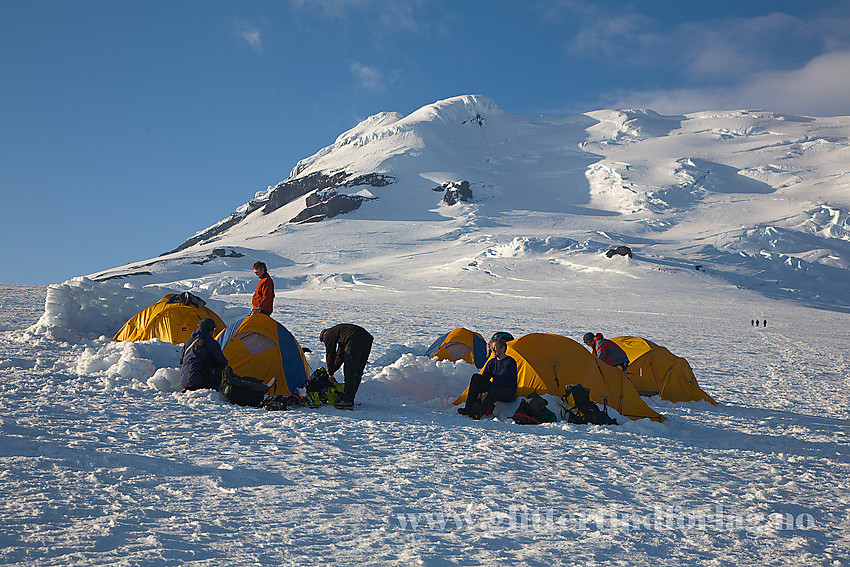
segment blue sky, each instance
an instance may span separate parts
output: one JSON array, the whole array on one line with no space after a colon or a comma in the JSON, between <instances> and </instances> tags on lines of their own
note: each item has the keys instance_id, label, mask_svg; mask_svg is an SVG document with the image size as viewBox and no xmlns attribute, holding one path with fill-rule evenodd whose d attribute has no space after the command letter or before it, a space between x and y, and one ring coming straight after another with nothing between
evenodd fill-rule
<instances>
[{"instance_id":1,"label":"blue sky","mask_svg":"<svg viewBox=\"0 0 850 567\"><path fill-rule=\"evenodd\" d=\"M564 115L609 107L642 107L668 114L712 109L753 108L816 116L850 115L850 1L682 1L448 0L106 1L0 0L0 243L0 282L46 284L155 256L172 249L199 230L219 221L257 192L286 178L297 161L316 152L361 120L380 111L410 112L435 101L462 94L484 94L509 111L524 114Z\"/></svg>"}]
</instances>

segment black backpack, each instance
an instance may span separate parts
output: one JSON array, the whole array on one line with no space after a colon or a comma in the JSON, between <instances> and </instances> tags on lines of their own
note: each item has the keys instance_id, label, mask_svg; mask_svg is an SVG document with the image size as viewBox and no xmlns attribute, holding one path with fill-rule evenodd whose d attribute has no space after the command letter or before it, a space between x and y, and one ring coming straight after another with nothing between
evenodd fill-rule
<instances>
[{"instance_id":1,"label":"black backpack","mask_svg":"<svg viewBox=\"0 0 850 567\"><path fill-rule=\"evenodd\" d=\"M257 378L237 376L228 365L223 372L219 392L232 404L244 406L259 407L263 401L267 391L274 385L274 379L267 385Z\"/></svg>"},{"instance_id":2,"label":"black backpack","mask_svg":"<svg viewBox=\"0 0 850 567\"><path fill-rule=\"evenodd\" d=\"M565 404L562 409L562 419L566 419L568 423L604 425L618 425L616 419L611 418L607 413L607 404L603 412L597 404L590 399L590 390L580 384L566 386L564 394L561 398Z\"/></svg>"},{"instance_id":3,"label":"black backpack","mask_svg":"<svg viewBox=\"0 0 850 567\"><path fill-rule=\"evenodd\" d=\"M538 424L557 421L557 417L552 411L547 409L548 402L536 392L532 392L529 396L521 401L512 418L516 424Z\"/></svg>"},{"instance_id":4,"label":"black backpack","mask_svg":"<svg viewBox=\"0 0 850 567\"><path fill-rule=\"evenodd\" d=\"M333 380L324 367L320 367L311 374L305 385L307 398L317 405L330 404L336 403L340 398L344 385Z\"/></svg>"}]
</instances>

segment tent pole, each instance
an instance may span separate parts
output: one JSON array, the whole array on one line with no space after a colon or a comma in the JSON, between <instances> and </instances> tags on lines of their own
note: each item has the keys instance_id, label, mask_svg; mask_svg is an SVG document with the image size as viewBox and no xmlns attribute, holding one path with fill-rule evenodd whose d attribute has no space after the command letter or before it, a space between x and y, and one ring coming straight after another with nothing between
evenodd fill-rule
<instances>
[{"instance_id":1,"label":"tent pole","mask_svg":"<svg viewBox=\"0 0 850 567\"><path fill-rule=\"evenodd\" d=\"M617 409L618 412L622 414L623 407L624 393L624 385L621 381L621 392ZM607 381L604 374L601 370L600 361L601 360L594 356L594 363L595 363L604 383L607 385ZM627 379L625 373L623 373L623 380Z\"/></svg>"},{"instance_id":2,"label":"tent pole","mask_svg":"<svg viewBox=\"0 0 850 567\"><path fill-rule=\"evenodd\" d=\"M663 393L670 376L671 376L673 366L671 366L668 370L663 384L660 393L659 391L659 395L663 398Z\"/></svg>"}]
</instances>

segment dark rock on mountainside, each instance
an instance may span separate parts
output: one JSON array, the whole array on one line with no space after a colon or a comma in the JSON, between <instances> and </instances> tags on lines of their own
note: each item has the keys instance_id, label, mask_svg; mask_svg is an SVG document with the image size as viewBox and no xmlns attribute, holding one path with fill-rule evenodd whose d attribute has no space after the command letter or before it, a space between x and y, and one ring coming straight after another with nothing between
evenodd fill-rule
<instances>
[{"instance_id":1,"label":"dark rock on mountainside","mask_svg":"<svg viewBox=\"0 0 850 567\"><path fill-rule=\"evenodd\" d=\"M332 190L324 192L318 192L307 197L307 203L308 206L288 222L295 223L311 223L316 222L355 210L360 207L364 200L371 200L364 197L357 196L339 195L335 191Z\"/></svg>"},{"instance_id":2,"label":"dark rock on mountainside","mask_svg":"<svg viewBox=\"0 0 850 567\"><path fill-rule=\"evenodd\" d=\"M305 204L308 206L288 222L295 223L309 223L316 222L350 212L359 208L362 202L376 199L367 197L339 194L335 188L330 188L316 191L306 197ZM395 177L373 173L354 178L340 185L339 187L351 188L357 186L368 185L374 187L384 187L396 181Z\"/></svg>"},{"instance_id":3,"label":"dark rock on mountainside","mask_svg":"<svg viewBox=\"0 0 850 567\"><path fill-rule=\"evenodd\" d=\"M296 199L313 191L331 189L343 184L350 175L344 171L329 175L319 172L313 173L301 178L285 181L279 184L273 189L263 210L267 214L291 202Z\"/></svg>"},{"instance_id":4,"label":"dark rock on mountainside","mask_svg":"<svg viewBox=\"0 0 850 567\"><path fill-rule=\"evenodd\" d=\"M245 255L236 251L224 248L215 248L203 258L190 263L197 265L202 265L217 258L237 258L242 257Z\"/></svg>"},{"instance_id":5,"label":"dark rock on mountainside","mask_svg":"<svg viewBox=\"0 0 850 567\"><path fill-rule=\"evenodd\" d=\"M349 179L352 174L342 171L329 175L319 172L297 179L284 182L275 187L269 196L268 202L262 212L269 213L285 205L302 196L312 192L326 192L342 187L352 187L364 185L375 187L384 187L396 181L395 177L374 173L364 175Z\"/></svg>"},{"instance_id":6,"label":"dark rock on mountainside","mask_svg":"<svg viewBox=\"0 0 850 567\"><path fill-rule=\"evenodd\" d=\"M632 259L632 251L629 247L625 246L618 246L618 247L610 249L606 252L606 255L609 259L615 255L627 256Z\"/></svg>"},{"instance_id":7,"label":"dark rock on mountainside","mask_svg":"<svg viewBox=\"0 0 850 567\"><path fill-rule=\"evenodd\" d=\"M270 213L311 192L321 193L326 196L306 205L308 207L289 222L314 222L356 209L366 198L334 194L336 189L367 185L374 187L383 187L395 182L396 178L388 175L373 173L352 178L352 174L342 171L331 174L317 172L298 178L285 180L274 187L265 199L250 200L243 210L232 214L226 219L190 238L178 247L161 255L178 252L197 244L211 241L237 224L250 214L261 208L264 214Z\"/></svg>"},{"instance_id":8,"label":"dark rock on mountainside","mask_svg":"<svg viewBox=\"0 0 850 567\"><path fill-rule=\"evenodd\" d=\"M348 181L342 186L349 187L368 185L374 187L383 187L391 184L396 181L396 177L382 174L372 173L356 177L352 181Z\"/></svg>"},{"instance_id":9,"label":"dark rock on mountainside","mask_svg":"<svg viewBox=\"0 0 850 567\"><path fill-rule=\"evenodd\" d=\"M460 182L448 182L434 188L433 191L445 191L443 198L444 202L451 206L459 202L467 202L472 200L473 194L468 181L462 181Z\"/></svg>"}]
</instances>

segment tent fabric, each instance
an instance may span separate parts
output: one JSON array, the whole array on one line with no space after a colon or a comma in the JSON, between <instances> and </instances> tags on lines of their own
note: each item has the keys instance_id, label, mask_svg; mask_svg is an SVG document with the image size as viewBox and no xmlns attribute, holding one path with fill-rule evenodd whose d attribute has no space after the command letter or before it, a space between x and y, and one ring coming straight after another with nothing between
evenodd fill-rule
<instances>
[{"instance_id":1,"label":"tent fabric","mask_svg":"<svg viewBox=\"0 0 850 567\"><path fill-rule=\"evenodd\" d=\"M461 359L482 369L487 359L487 348L485 339L480 334L464 328L457 328L443 335L434 342L426 352L426 356L443 360L457 361Z\"/></svg>"},{"instance_id":2,"label":"tent fabric","mask_svg":"<svg viewBox=\"0 0 850 567\"><path fill-rule=\"evenodd\" d=\"M206 305L205 301L189 292L184 292L180 294L173 294L167 302L169 304L178 303L178 302L188 306L202 307Z\"/></svg>"},{"instance_id":3,"label":"tent fabric","mask_svg":"<svg viewBox=\"0 0 850 567\"><path fill-rule=\"evenodd\" d=\"M686 402L704 400L716 406L717 402L701 389L690 365L686 359L675 355L666 348L641 337L623 336L610 339L626 352L631 362L627 370L627 375L639 394L645 396L659 395L662 399L672 402Z\"/></svg>"},{"instance_id":4,"label":"tent fabric","mask_svg":"<svg viewBox=\"0 0 850 567\"><path fill-rule=\"evenodd\" d=\"M116 334L112 339L118 341L139 341L157 339L174 344L183 344L188 340L194 330L196 330L201 319L208 318L212 319L216 326L213 335L224 329L225 325L221 318L210 309L205 306L205 302L193 295L186 292L182 294L168 294L154 304L144 309L132 317Z\"/></svg>"},{"instance_id":5,"label":"tent fabric","mask_svg":"<svg viewBox=\"0 0 850 567\"><path fill-rule=\"evenodd\" d=\"M282 325L267 315L258 313L250 315L244 319L229 325L218 335L217 339L230 366L237 375L257 378L268 384L273 377L276 381L268 394L287 396L297 394L297 389L303 387L309 377L309 368L300 345L291 333Z\"/></svg>"},{"instance_id":6,"label":"tent fabric","mask_svg":"<svg viewBox=\"0 0 850 567\"><path fill-rule=\"evenodd\" d=\"M542 333L533 333L508 342L507 354L517 360L518 372L518 397L525 397L534 392L561 397L567 385L580 383L591 391L591 399L601 405L605 403L622 415L631 419L649 418L655 421L664 422L665 418L653 410L642 400L634 387L619 368L611 366L596 358L581 344L561 335ZM455 405L466 401L467 390L455 401Z\"/></svg>"}]
</instances>

